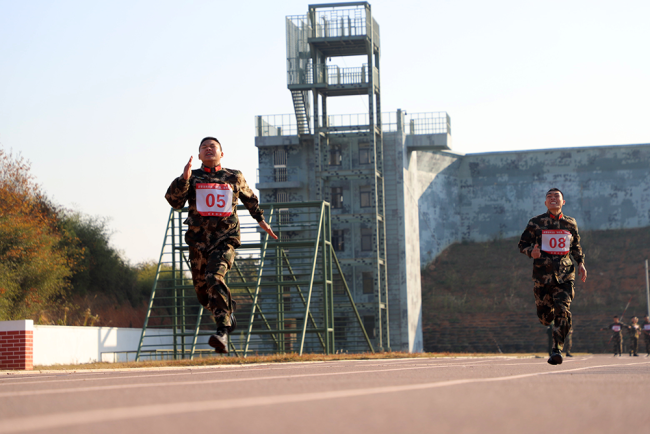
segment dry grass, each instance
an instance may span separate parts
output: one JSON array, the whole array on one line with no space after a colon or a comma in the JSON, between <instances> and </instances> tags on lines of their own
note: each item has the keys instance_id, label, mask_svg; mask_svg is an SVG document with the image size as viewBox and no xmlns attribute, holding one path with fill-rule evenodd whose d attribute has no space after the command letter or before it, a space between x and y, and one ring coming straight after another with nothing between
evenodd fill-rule
<instances>
[{"instance_id":1,"label":"dry grass","mask_svg":"<svg viewBox=\"0 0 650 434\"><path fill-rule=\"evenodd\" d=\"M457 353L418 353L396 352L337 354L330 355L316 354L305 354L301 356L295 353L270 355L257 355L246 357L226 357L220 356L199 358L192 360L165 360L109 363L107 362L71 365L34 366L34 371L45 370L49 371L56 370L77 371L81 370L104 369L159 368L228 365L243 365L279 363L316 362L348 360L392 359L415 358L440 358L463 357L509 357L526 358L535 357L535 354L512 354L508 355Z\"/></svg>"}]
</instances>

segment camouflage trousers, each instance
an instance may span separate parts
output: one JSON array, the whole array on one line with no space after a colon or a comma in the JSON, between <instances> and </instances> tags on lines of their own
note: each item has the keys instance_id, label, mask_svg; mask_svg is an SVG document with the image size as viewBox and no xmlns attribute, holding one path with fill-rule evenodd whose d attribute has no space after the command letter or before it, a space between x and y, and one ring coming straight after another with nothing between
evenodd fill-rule
<instances>
[{"instance_id":1,"label":"camouflage trousers","mask_svg":"<svg viewBox=\"0 0 650 434\"><path fill-rule=\"evenodd\" d=\"M622 354L623 344L623 339L620 333L617 333L612 336L613 350L614 354Z\"/></svg>"},{"instance_id":2,"label":"camouflage trousers","mask_svg":"<svg viewBox=\"0 0 650 434\"><path fill-rule=\"evenodd\" d=\"M638 337L632 336L631 335L630 340L628 350L630 353L637 354L638 350Z\"/></svg>"},{"instance_id":3,"label":"camouflage trousers","mask_svg":"<svg viewBox=\"0 0 650 434\"><path fill-rule=\"evenodd\" d=\"M572 319L570 309L571 302L574 297L574 282L570 281L562 283L553 283L545 284L535 280L534 288L534 292L538 318L543 325L547 326L553 323L552 335L555 349L562 350L564 346L565 339L572 327Z\"/></svg>"},{"instance_id":4,"label":"camouflage trousers","mask_svg":"<svg viewBox=\"0 0 650 434\"><path fill-rule=\"evenodd\" d=\"M564 349L565 353L570 353L572 346L572 334L570 333L566 336L565 340Z\"/></svg>"},{"instance_id":5,"label":"camouflage trousers","mask_svg":"<svg viewBox=\"0 0 650 434\"><path fill-rule=\"evenodd\" d=\"M229 244L221 244L212 249L205 251L191 247L189 248L190 254L191 269L194 286L199 302L214 315L217 328L231 326L231 315L236 309L236 304L232 297L229 289L225 282L225 276L232 266L235 258L235 249Z\"/></svg>"}]
</instances>

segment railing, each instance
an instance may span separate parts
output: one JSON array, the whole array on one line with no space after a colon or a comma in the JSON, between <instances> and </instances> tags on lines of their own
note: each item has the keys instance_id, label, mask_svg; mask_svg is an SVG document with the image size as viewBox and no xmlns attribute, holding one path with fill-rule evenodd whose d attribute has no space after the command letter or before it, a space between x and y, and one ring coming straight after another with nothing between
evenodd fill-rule
<instances>
[{"instance_id":1,"label":"railing","mask_svg":"<svg viewBox=\"0 0 650 434\"><path fill-rule=\"evenodd\" d=\"M315 37L320 38L362 36L370 34L369 29L369 23L367 18L365 5L356 5L358 6L348 8L338 7L330 9L316 9Z\"/></svg>"},{"instance_id":2,"label":"railing","mask_svg":"<svg viewBox=\"0 0 650 434\"><path fill-rule=\"evenodd\" d=\"M411 135L444 134L451 134L451 123L449 115L445 112L430 112L424 113L405 114L403 128L405 133ZM261 137L277 135L297 135L295 115L290 115L272 115L256 117L256 125L268 125L263 128L256 128L256 136ZM347 128L351 130L367 128L369 124L369 117L367 113L360 114L328 115L326 121L321 117L320 125L336 129ZM397 131L399 126L396 112L382 113L382 129L384 133Z\"/></svg>"},{"instance_id":3,"label":"railing","mask_svg":"<svg viewBox=\"0 0 650 434\"><path fill-rule=\"evenodd\" d=\"M297 135L297 129L296 114L285 114L283 115L271 115L255 116L255 137L282 136L292 136Z\"/></svg>"},{"instance_id":4,"label":"railing","mask_svg":"<svg viewBox=\"0 0 650 434\"><path fill-rule=\"evenodd\" d=\"M406 117L407 130L407 134L413 135L436 134L451 134L451 123L449 115L445 112L437 112L433 113L419 113L411 114Z\"/></svg>"},{"instance_id":5,"label":"railing","mask_svg":"<svg viewBox=\"0 0 650 434\"><path fill-rule=\"evenodd\" d=\"M369 82L368 67L366 63L360 67L348 67L344 68L334 65L319 65L317 69L316 80L316 84L339 85L367 84ZM292 66L300 63L289 58L289 65L287 79L289 85L313 84L313 68L311 62L307 63L305 71ZM376 81L378 73L377 69L373 67L373 73Z\"/></svg>"}]
</instances>

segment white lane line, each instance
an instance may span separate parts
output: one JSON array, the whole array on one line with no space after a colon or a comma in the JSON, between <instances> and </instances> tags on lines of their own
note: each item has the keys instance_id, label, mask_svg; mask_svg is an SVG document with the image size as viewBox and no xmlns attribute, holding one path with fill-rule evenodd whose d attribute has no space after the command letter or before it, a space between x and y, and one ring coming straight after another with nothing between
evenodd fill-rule
<instances>
[{"instance_id":1,"label":"white lane line","mask_svg":"<svg viewBox=\"0 0 650 434\"><path fill-rule=\"evenodd\" d=\"M229 383L255 381L265 381L272 380L344 375L365 374L380 372L389 372L411 370L437 368L465 368L478 366L480 362L468 363L461 365L456 364L452 365L421 365L405 368L396 368L377 370L332 372L271 376L223 379L169 382L149 383L123 384L106 386L95 386L71 388L50 389L46 389L27 391L13 391L0 393L0 398L11 398L29 396L47 395L65 393L74 393L93 392L111 390L143 388L160 387L170 387L217 383ZM530 366L530 363L517 363L511 364L495 365L495 367L504 366ZM248 370L240 370L240 371L252 372Z\"/></svg>"},{"instance_id":2,"label":"white lane line","mask_svg":"<svg viewBox=\"0 0 650 434\"><path fill-rule=\"evenodd\" d=\"M291 366L285 366L269 368L258 368L251 365L249 369L230 369L226 370L216 369L198 369L180 370L169 373L161 374L125 375L110 376L110 373L102 374L103 376L95 378L69 378L44 381L23 381L10 383L6 382L0 382L0 387L9 385L13 385L42 384L47 383L48 384L64 382L95 381L100 381L118 379L127 379L148 378L172 376L193 375L203 375L226 374L236 372L253 372L273 371L295 369L295 365ZM307 365L306 367L326 368L337 367L336 365ZM423 366L433 366L431 365L420 364ZM0 397L4 396L0 392Z\"/></svg>"},{"instance_id":3,"label":"white lane line","mask_svg":"<svg viewBox=\"0 0 650 434\"><path fill-rule=\"evenodd\" d=\"M179 372L202 373L223 373L249 371L283 370L292 369L296 366L315 367L331 367L349 364L368 364L365 366L382 366L404 364L410 364L414 362L449 363L453 362L466 364L469 360L473 363L486 363L498 360L507 360L516 359L520 357L480 357L461 357L450 358L435 357L388 359L368 359L325 361L293 362L270 367L265 367L273 364L266 363L262 364L241 365L242 369L235 365L200 366L181 368L166 368L173 374L149 374L102 378L100 377L89 379L136 378L141 378L157 376L175 375ZM129 369L120 369L115 371L105 370L98 372L86 372L79 370L70 372L66 371L56 374L23 373L19 375L13 374L9 377L0 377L0 386L18 384L42 384L42 381L26 381L34 379L70 377L84 375L89 376L93 375L105 376L120 372L129 371ZM67 379L47 381L47 383L70 381L85 381L89 378L72 378ZM133 371L156 372L161 368L133 368Z\"/></svg>"},{"instance_id":4,"label":"white lane line","mask_svg":"<svg viewBox=\"0 0 650 434\"><path fill-rule=\"evenodd\" d=\"M308 368L313 367L319 368L328 367L339 367L350 362L375 362L364 366L387 366L387 363L377 363L375 359L367 360L352 360L296 363L286 364L270 367L260 367L260 365L245 365L245 369L237 366L230 367L222 365L215 367L208 366L178 369L166 374L149 374L112 376L113 372L76 372L54 375L28 374L21 378L0 378L0 387L7 385L43 384L43 381L25 381L36 378L40 380L44 378L59 378L55 380L49 380L45 383L103 380L126 378L143 378L167 376L209 374L239 372L255 372L294 369L298 365ZM466 364L469 358L457 359L427 358L411 358L407 359L388 359L393 364L406 364L410 365L414 362L447 362L462 362ZM97 375L97 378L60 378L63 377L72 377L78 375ZM472 363L485 363L499 358L487 358L474 361Z\"/></svg>"},{"instance_id":5,"label":"white lane line","mask_svg":"<svg viewBox=\"0 0 650 434\"><path fill-rule=\"evenodd\" d=\"M256 372L251 370L241 369L233 370L224 371L212 370L208 371L196 370L191 370L190 372L184 371L177 371L173 373L161 374L137 375L132 375L106 376L94 378L78 378L60 379L44 381L39 381L21 382L0 384L0 386L15 385L21 386L28 384L48 384L64 382L79 382L100 381L118 379L128 379L147 378L171 376L192 375L238 372Z\"/></svg>"},{"instance_id":6,"label":"white lane line","mask_svg":"<svg viewBox=\"0 0 650 434\"><path fill-rule=\"evenodd\" d=\"M0 398L12 398L28 396L34 396L69 393L93 392L112 390L142 388L187 386L194 385L203 385L217 383L221 384L225 383L276 380L302 378L345 375L366 374L415 370L474 366L477 364L466 364L464 365L427 365L411 367L380 369L361 371L350 371L281 375L239 378L204 380L149 383L123 384L118 385L98 386L52 389L48 389L25 391L13 391L0 393Z\"/></svg>"},{"instance_id":7,"label":"white lane line","mask_svg":"<svg viewBox=\"0 0 650 434\"><path fill-rule=\"evenodd\" d=\"M43 381L19 381L10 383L4 381L0 381L0 388L9 385L48 384L65 382L96 381L127 379L149 378L188 375L205 375L224 374L236 372L255 372L295 369L296 364L291 365L263 368L252 365L247 368L242 369L232 368L228 369L214 368L184 369L162 374L125 375L113 376L110 372L94 373L101 376L93 378L68 378ZM496 359L506 361L513 358L488 358L490 359L472 360L469 364L467 359L458 360L410 359L413 362L417 361L416 366L422 367L464 367L478 365L482 363L492 362ZM305 363L305 367L327 368L340 367L346 362L351 361L342 361L344 363L338 364L327 362L324 364L315 364ZM442 366L437 363L431 364L421 363L424 361L437 362L460 362ZM495 366L516 366L529 364L531 363L517 363L513 364L500 364ZM389 364L381 363L377 364L364 365L368 367L386 366ZM10 396L12 392L0 393L0 398ZM406 364L413 366L413 363L399 363L399 365ZM568 360L564 362L573 362L578 360ZM66 376L71 376L75 374L63 374ZM83 375L89 375L92 373L83 373ZM63 375L58 375L50 377L60 377ZM405 358L399 361L406 362ZM396 362L390 365L398 365ZM358 362L362 360L356 360L353 362ZM37 377L40 379L45 377Z\"/></svg>"},{"instance_id":8,"label":"white lane line","mask_svg":"<svg viewBox=\"0 0 650 434\"><path fill-rule=\"evenodd\" d=\"M236 372L253 372L272 371L294 369L296 365L292 365L264 368L259 368L251 365L249 369L237 369L235 368L226 370L218 369L196 369L184 370L180 370L169 373L161 374L128 375L112 376L108 373L97 374L103 376L95 378L69 378L44 381L23 381L12 383L1 382L0 387L9 385L46 384L65 382L94 381L100 381L118 379L131 379L173 376L190 375L203 375L226 374ZM455 363L445 367L476 365L487 362L487 360L478 360L469 362L466 360L460 360L465 363L461 365ZM341 367L343 364L331 364L305 364L305 367L328 368ZM437 364L426 364L420 359L416 366L425 367L441 367ZM14 396L9 392L0 393L0 398L7 396ZM371 365L366 365L363 367L386 366L388 364L373 364ZM502 366L511 366L509 365L499 365ZM413 365L413 362L407 365ZM183 383L174 383L178 385ZM459 360L453 360L455 362Z\"/></svg>"},{"instance_id":9,"label":"white lane line","mask_svg":"<svg viewBox=\"0 0 650 434\"><path fill-rule=\"evenodd\" d=\"M488 378L466 379L444 381L420 384L357 389L297 394L279 395L223 400L202 401L125 407L73 412L58 413L36 417L34 416L17 418L0 421L0 434L52 429L85 424L92 424L159 416L168 416L187 413L244 408L259 406L295 403L331 399L345 398L422 390L470 384L508 381L546 375L554 375L593 369L625 366L650 364L650 362L642 362L619 365L601 365L556 371L552 371Z\"/></svg>"},{"instance_id":10,"label":"white lane line","mask_svg":"<svg viewBox=\"0 0 650 434\"><path fill-rule=\"evenodd\" d=\"M360 371L329 372L325 373L300 374L286 375L240 378L174 382L128 384L105 386L98 386L60 389L51 389L28 391L5 392L0 394L0 398L45 395L64 393L89 392L124 389L162 387L170 387L196 385L203 385L215 383L221 384L226 383L272 380L290 379L312 377L363 374L382 372L393 372L419 369L444 368L448 366L424 366L422 367L396 368L391 369Z\"/></svg>"}]
</instances>

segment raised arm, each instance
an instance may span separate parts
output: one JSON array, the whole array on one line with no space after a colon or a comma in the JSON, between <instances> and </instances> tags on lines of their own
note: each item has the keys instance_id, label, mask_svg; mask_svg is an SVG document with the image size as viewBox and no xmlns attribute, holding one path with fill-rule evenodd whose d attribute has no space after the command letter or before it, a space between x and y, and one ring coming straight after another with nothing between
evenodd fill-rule
<instances>
[{"instance_id":1,"label":"raised arm","mask_svg":"<svg viewBox=\"0 0 650 434\"><path fill-rule=\"evenodd\" d=\"M183 208L187 200L190 184L189 180L191 175L191 168L193 157L190 158L186 166L184 167L183 174L177 178L173 180L166 193L165 197L169 204L175 209L179 209Z\"/></svg>"}]
</instances>

